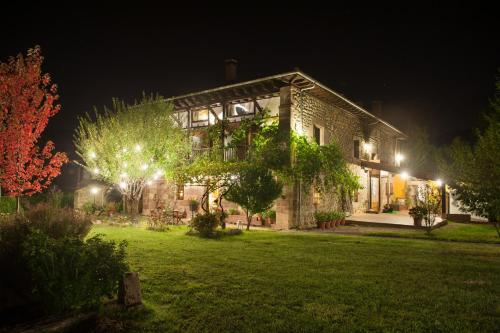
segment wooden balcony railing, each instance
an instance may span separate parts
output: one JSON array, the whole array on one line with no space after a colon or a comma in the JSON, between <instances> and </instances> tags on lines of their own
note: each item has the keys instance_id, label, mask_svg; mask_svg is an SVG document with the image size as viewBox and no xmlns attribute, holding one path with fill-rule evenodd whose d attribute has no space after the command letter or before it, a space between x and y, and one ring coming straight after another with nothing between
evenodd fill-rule
<instances>
[{"instance_id":1,"label":"wooden balcony railing","mask_svg":"<svg viewBox=\"0 0 500 333\"><path fill-rule=\"evenodd\" d=\"M248 153L248 146L240 146L236 147L231 147L217 148L213 147L209 148L192 148L191 159L196 158L200 156L207 156L211 155L214 157L223 157L225 161L237 160L238 161L247 159Z\"/></svg>"}]
</instances>

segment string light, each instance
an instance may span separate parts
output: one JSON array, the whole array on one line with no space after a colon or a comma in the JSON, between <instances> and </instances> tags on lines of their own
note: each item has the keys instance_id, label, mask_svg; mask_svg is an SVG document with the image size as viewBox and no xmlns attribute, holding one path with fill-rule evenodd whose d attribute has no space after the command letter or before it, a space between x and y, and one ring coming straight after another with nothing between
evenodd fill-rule
<instances>
[{"instance_id":1,"label":"string light","mask_svg":"<svg viewBox=\"0 0 500 333\"><path fill-rule=\"evenodd\" d=\"M95 173L95 175L99 174L99 169L98 168L94 168L92 171L94 175Z\"/></svg>"},{"instance_id":2,"label":"string light","mask_svg":"<svg viewBox=\"0 0 500 333\"><path fill-rule=\"evenodd\" d=\"M95 159L96 157L96 153L92 151L92 152L89 153L89 155L91 159Z\"/></svg>"}]
</instances>

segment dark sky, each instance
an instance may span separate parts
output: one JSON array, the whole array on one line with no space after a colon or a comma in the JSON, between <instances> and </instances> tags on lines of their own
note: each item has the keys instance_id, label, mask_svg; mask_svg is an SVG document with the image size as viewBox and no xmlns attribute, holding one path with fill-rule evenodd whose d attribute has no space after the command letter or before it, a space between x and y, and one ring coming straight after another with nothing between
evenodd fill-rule
<instances>
[{"instance_id":1,"label":"dark sky","mask_svg":"<svg viewBox=\"0 0 500 333\"><path fill-rule=\"evenodd\" d=\"M326 85L367 107L376 99L384 102L383 118L404 130L415 122L428 128L436 141L442 143L457 135L467 134L478 122L479 114L486 108L494 88L496 70L500 65L499 31L495 9L486 7L462 7L436 8L428 5L408 8L351 8L336 6L330 9L307 2L300 6L288 2L277 8L250 3L255 9L213 5L203 8L193 5L177 9L150 4L140 9L138 1L131 7L124 1L111 8L84 3L66 8L59 6L50 9L49 4L2 12L0 23L1 32L0 53L1 61L39 43L45 57L45 68L59 85L63 109L50 123L47 133L61 149L72 150L71 139L77 116L110 102L113 96L131 101L145 91L170 96L218 86L223 83L223 59L233 57L239 61L239 79L250 79L292 70L297 67Z\"/></svg>"}]
</instances>

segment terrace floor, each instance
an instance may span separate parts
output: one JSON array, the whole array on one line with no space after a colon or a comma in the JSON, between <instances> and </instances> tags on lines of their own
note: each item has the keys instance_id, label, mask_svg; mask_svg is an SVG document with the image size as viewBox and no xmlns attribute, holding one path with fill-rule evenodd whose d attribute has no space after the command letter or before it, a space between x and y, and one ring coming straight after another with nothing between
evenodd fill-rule
<instances>
[{"instance_id":1,"label":"terrace floor","mask_svg":"<svg viewBox=\"0 0 500 333\"><path fill-rule=\"evenodd\" d=\"M413 219L406 210L401 212L372 214L368 213L362 213L354 214L346 218L346 221L351 224L372 226L374 227L378 226L385 227L398 227L405 228L420 229L426 227L422 221L423 227L415 226ZM435 222L433 228L437 228L447 223L440 217L436 217Z\"/></svg>"}]
</instances>

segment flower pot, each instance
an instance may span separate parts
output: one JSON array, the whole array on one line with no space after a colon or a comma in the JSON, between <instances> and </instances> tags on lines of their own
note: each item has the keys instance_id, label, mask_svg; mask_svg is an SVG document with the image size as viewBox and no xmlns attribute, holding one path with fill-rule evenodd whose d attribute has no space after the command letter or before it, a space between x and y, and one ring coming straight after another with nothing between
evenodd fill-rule
<instances>
[{"instance_id":1,"label":"flower pot","mask_svg":"<svg viewBox=\"0 0 500 333\"><path fill-rule=\"evenodd\" d=\"M326 229L330 229L331 228L331 224L330 221L326 221L325 224Z\"/></svg>"},{"instance_id":2,"label":"flower pot","mask_svg":"<svg viewBox=\"0 0 500 333\"><path fill-rule=\"evenodd\" d=\"M421 226L422 224L422 219L424 218L420 217L415 217L413 218L414 220L414 225L417 226Z\"/></svg>"},{"instance_id":3,"label":"flower pot","mask_svg":"<svg viewBox=\"0 0 500 333\"><path fill-rule=\"evenodd\" d=\"M345 225L345 218L344 216L341 220L341 225Z\"/></svg>"},{"instance_id":4,"label":"flower pot","mask_svg":"<svg viewBox=\"0 0 500 333\"><path fill-rule=\"evenodd\" d=\"M325 230L325 222L319 222L320 228L321 230Z\"/></svg>"},{"instance_id":5,"label":"flower pot","mask_svg":"<svg viewBox=\"0 0 500 333\"><path fill-rule=\"evenodd\" d=\"M332 222L336 225L334 226L337 226L337 228L340 224L340 220L337 219Z\"/></svg>"}]
</instances>

